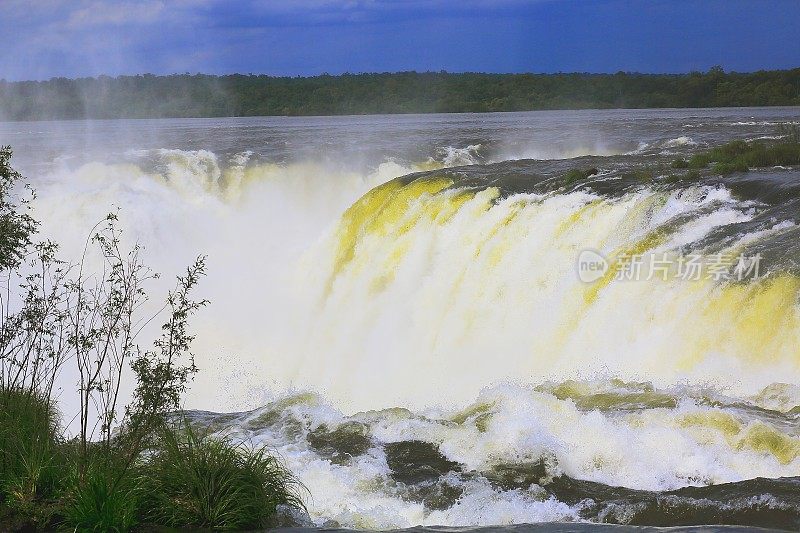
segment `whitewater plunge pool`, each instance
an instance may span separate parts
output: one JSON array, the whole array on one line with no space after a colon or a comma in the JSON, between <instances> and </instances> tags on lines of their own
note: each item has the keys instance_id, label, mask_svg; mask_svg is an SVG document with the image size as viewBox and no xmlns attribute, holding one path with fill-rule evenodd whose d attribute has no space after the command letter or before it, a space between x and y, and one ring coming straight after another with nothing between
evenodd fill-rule
<instances>
[{"instance_id":1,"label":"whitewater plunge pool","mask_svg":"<svg viewBox=\"0 0 800 533\"><path fill-rule=\"evenodd\" d=\"M312 523L384 530L422 525L462 526L527 524L600 522L655 526L726 523L800 529L800 229L800 170L782 166L723 176L696 176L671 170L671 162L732 140L773 142L800 122L798 109L752 109L542 112L477 115L98 121L0 124L0 143L13 145L16 164L38 191L35 207L45 234L63 243L65 256L76 258L93 224L118 207L126 239L145 243L147 261L168 280L200 253L209 255L209 275L201 290L213 303L196 321L198 376L186 401L194 420L245 441L273 446L310 490L309 510ZM582 276L581 253L596 253L599 276ZM724 258L748 276L723 275L715 265ZM683 261L694 258L704 266L688 276ZM626 268L642 260L639 274Z\"/></svg>"}]
</instances>

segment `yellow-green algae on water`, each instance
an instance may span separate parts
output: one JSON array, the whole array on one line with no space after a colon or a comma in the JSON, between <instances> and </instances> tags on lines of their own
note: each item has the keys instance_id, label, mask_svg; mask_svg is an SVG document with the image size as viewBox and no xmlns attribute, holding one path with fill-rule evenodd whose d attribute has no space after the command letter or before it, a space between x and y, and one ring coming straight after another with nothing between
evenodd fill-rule
<instances>
[{"instance_id":1,"label":"yellow-green algae on water","mask_svg":"<svg viewBox=\"0 0 800 533\"><path fill-rule=\"evenodd\" d=\"M568 380L557 385L539 386L537 390L551 394L560 400L572 400L578 409L586 411L595 410L606 411L622 409L641 409L674 408L678 404L675 397L666 393L655 391L650 383L630 383L619 380L612 380L613 389L599 390L586 383L572 380Z\"/></svg>"},{"instance_id":2,"label":"yellow-green algae on water","mask_svg":"<svg viewBox=\"0 0 800 533\"><path fill-rule=\"evenodd\" d=\"M783 433L770 425L760 421L754 421L745 426L742 421L735 416L720 410L711 410L687 414L681 417L677 421L680 427L714 431L719 433L723 437L730 447L738 451L751 451L774 456L780 463L785 465L790 463L800 456L800 436Z\"/></svg>"},{"instance_id":3,"label":"yellow-green algae on water","mask_svg":"<svg viewBox=\"0 0 800 533\"><path fill-rule=\"evenodd\" d=\"M382 262L367 285L373 294L381 291L394 280L395 270L414 243L410 234L414 228L425 224L441 226L446 224L473 199L481 198L475 208L484 211L489 209L500 194L499 188L490 187L483 190L467 189L452 189L454 179L434 176L414 179L410 182L400 178L391 181L370 190L345 211L339 222L335 243L335 255L328 291L336 277L347 267L353 263L359 246L366 238L375 237L385 241L380 254Z\"/></svg>"},{"instance_id":4,"label":"yellow-green algae on water","mask_svg":"<svg viewBox=\"0 0 800 533\"><path fill-rule=\"evenodd\" d=\"M496 402L478 402L451 417L451 421L457 424L462 425L471 420L479 432L484 433L488 430L488 424L492 417L496 406Z\"/></svg>"},{"instance_id":5,"label":"yellow-green algae on water","mask_svg":"<svg viewBox=\"0 0 800 533\"><path fill-rule=\"evenodd\" d=\"M334 264L334 275L338 274L347 263L351 261L360 238L366 233L375 233L383 236L390 226L397 223L408 208L410 203L424 194L435 194L452 185L454 180L447 178L425 178L406 183L399 179L392 180L369 191L344 212L340 221L337 234L338 247Z\"/></svg>"}]
</instances>

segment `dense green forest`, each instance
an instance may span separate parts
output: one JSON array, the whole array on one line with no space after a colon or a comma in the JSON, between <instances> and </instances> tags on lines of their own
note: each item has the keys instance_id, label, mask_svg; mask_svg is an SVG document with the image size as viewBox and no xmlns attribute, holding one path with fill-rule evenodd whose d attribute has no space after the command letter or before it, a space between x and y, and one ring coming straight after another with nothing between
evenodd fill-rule
<instances>
[{"instance_id":1,"label":"dense green forest","mask_svg":"<svg viewBox=\"0 0 800 533\"><path fill-rule=\"evenodd\" d=\"M689 107L800 105L800 69L746 73L726 73L718 66L705 73L695 72L681 75L624 73L610 74L456 74L443 72L324 75L312 77L274 77L263 75L147 75L73 79L57 78L46 81L0 82L0 118L7 120L98 118L190 117L458 112L483 112L549 109Z\"/></svg>"}]
</instances>

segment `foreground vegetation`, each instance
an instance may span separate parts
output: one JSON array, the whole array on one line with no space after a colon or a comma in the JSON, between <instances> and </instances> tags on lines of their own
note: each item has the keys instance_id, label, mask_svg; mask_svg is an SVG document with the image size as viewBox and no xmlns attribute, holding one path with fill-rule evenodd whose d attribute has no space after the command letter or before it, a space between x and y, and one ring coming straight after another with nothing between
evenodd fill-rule
<instances>
[{"instance_id":1,"label":"foreground vegetation","mask_svg":"<svg viewBox=\"0 0 800 533\"><path fill-rule=\"evenodd\" d=\"M182 75L158 76L150 75L72 79L59 78L40 82L0 82L0 119L15 120L102 118L138 118L364 114L519 111L549 109L706 107L800 105L800 69L746 73L727 73L717 66L706 73L696 72L678 75L657 75L630 73L604 74L503 74L408 72L401 73L325 75L313 77L274 77L262 75Z\"/></svg>"},{"instance_id":2,"label":"foreground vegetation","mask_svg":"<svg viewBox=\"0 0 800 533\"><path fill-rule=\"evenodd\" d=\"M207 303L191 297L206 269L202 256L187 270L168 294L161 313L146 316L147 282L157 277L140 262L139 247L124 249L113 213L93 230L81 263L72 265L56 259L57 244L35 241L38 223L29 214L30 193L19 194L21 176L10 167L11 149L3 147L0 151L0 530L124 531L160 527L240 529L269 526L279 504L302 509L301 486L277 458L263 448L254 449L225 438L206 434L177 415L182 395L197 370L190 349L194 337L189 333L189 318ZM77 414L59 412L54 393L59 376L70 365L78 380L74 385ZM137 339L146 325L161 314L167 315L150 349L141 348ZM123 407L120 390L126 379L135 385L131 401ZM93 275L85 259L94 253L103 265ZM66 436L63 421L75 420L77 435Z\"/></svg>"}]
</instances>

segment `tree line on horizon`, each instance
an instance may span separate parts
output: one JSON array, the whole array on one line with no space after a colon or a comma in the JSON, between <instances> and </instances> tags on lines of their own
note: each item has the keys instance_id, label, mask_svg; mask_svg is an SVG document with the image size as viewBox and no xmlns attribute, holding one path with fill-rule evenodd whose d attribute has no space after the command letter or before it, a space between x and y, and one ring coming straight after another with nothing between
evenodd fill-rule
<instances>
[{"instance_id":1,"label":"tree line on horizon","mask_svg":"<svg viewBox=\"0 0 800 533\"><path fill-rule=\"evenodd\" d=\"M280 77L236 74L220 76L197 74L145 75L72 79L56 78L45 81L0 82L0 120L26 120L256 116L290 116L517 111L563 109L731 107L736 106L800 106L800 69L746 73L725 72L718 66L704 73L672 74L644 74L620 72L615 74L564 73L554 74L503 74L424 72L323 75L311 77Z\"/></svg>"}]
</instances>

